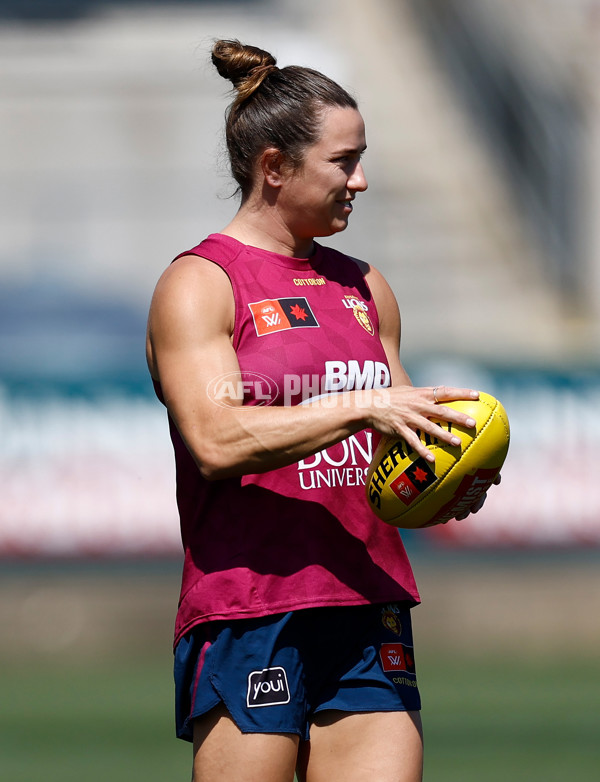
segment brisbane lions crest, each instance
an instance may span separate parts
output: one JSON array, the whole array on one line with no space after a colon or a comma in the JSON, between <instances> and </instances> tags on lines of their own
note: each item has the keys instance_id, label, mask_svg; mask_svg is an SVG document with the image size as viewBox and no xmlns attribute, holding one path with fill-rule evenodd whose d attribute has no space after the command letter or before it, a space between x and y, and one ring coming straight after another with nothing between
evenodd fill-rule
<instances>
[{"instance_id":1,"label":"brisbane lions crest","mask_svg":"<svg viewBox=\"0 0 600 782\"><path fill-rule=\"evenodd\" d=\"M402 626L398 616L399 610L395 605L391 604L382 608L381 617L383 625L389 630L399 636L402 634Z\"/></svg>"},{"instance_id":2,"label":"brisbane lions crest","mask_svg":"<svg viewBox=\"0 0 600 782\"><path fill-rule=\"evenodd\" d=\"M345 307L352 310L355 317L359 324L372 336L374 335L374 328L368 314L368 307L366 303L351 295L346 295L342 301Z\"/></svg>"}]
</instances>

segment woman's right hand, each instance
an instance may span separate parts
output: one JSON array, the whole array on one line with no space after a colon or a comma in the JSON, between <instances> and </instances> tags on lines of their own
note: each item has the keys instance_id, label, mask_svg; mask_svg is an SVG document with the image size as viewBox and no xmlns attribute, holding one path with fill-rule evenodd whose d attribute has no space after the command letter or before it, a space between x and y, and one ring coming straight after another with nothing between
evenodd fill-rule
<instances>
[{"instance_id":1,"label":"woman's right hand","mask_svg":"<svg viewBox=\"0 0 600 782\"><path fill-rule=\"evenodd\" d=\"M474 428L476 423L471 417L445 405L443 403L461 400L478 400L479 392L471 389L442 386L432 387L415 387L408 385L398 385L374 391L373 409L370 425L383 434L404 439L413 449L428 461L434 461L435 457L419 436L419 432L451 445L461 445L460 437L452 432L451 427L445 429L438 422L442 421L468 428Z\"/></svg>"}]
</instances>

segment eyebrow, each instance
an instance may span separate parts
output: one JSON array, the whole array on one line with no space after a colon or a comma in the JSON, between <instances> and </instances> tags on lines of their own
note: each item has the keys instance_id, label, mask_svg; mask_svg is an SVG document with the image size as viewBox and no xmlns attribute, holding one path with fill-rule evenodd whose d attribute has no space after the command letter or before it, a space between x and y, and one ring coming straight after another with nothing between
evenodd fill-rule
<instances>
[{"instance_id":1,"label":"eyebrow","mask_svg":"<svg viewBox=\"0 0 600 782\"><path fill-rule=\"evenodd\" d=\"M367 148L366 144L360 147L343 148L339 150L334 150L332 154L338 155L355 153L358 152L362 154Z\"/></svg>"}]
</instances>

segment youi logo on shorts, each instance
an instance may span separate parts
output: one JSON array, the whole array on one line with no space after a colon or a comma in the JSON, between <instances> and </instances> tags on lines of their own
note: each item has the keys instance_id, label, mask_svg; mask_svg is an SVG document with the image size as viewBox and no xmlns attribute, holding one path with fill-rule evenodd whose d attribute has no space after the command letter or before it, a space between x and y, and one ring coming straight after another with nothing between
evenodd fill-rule
<instances>
[{"instance_id":1,"label":"youi logo on shorts","mask_svg":"<svg viewBox=\"0 0 600 782\"><path fill-rule=\"evenodd\" d=\"M286 672L284 668L280 667L275 667L251 672L248 677L247 702L248 708L279 705L290 703L290 695Z\"/></svg>"}]
</instances>

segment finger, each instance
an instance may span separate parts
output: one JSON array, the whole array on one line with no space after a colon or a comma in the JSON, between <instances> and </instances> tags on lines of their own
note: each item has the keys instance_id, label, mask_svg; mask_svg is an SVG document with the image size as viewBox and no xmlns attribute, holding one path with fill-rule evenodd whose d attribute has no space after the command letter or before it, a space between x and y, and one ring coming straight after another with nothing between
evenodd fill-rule
<instances>
[{"instance_id":1,"label":"finger","mask_svg":"<svg viewBox=\"0 0 600 782\"><path fill-rule=\"evenodd\" d=\"M459 425L468 428L473 428L477 425L475 419L466 414L454 409L440 405L435 407L431 417L435 422L440 421L445 421Z\"/></svg>"},{"instance_id":2,"label":"finger","mask_svg":"<svg viewBox=\"0 0 600 782\"><path fill-rule=\"evenodd\" d=\"M407 424L415 432L417 437L423 437L428 434L429 439L447 444L453 446L460 446L462 443L460 436L449 427L442 426L440 420L433 420L425 417L419 417ZM456 420L455 415L456 411L451 411L452 414L451 419L454 423L460 423L462 417ZM465 420L471 420L474 427L475 422L464 415Z\"/></svg>"},{"instance_id":3,"label":"finger","mask_svg":"<svg viewBox=\"0 0 600 782\"><path fill-rule=\"evenodd\" d=\"M474 514L480 511L484 505L486 501L487 497L487 493L486 492L470 509L470 514Z\"/></svg>"},{"instance_id":4,"label":"finger","mask_svg":"<svg viewBox=\"0 0 600 782\"><path fill-rule=\"evenodd\" d=\"M413 430L408 428L403 427L403 431L399 431L398 435L403 438L407 445L427 461L432 463L436 460L434 454Z\"/></svg>"},{"instance_id":5,"label":"finger","mask_svg":"<svg viewBox=\"0 0 600 782\"><path fill-rule=\"evenodd\" d=\"M487 496L487 492L470 508L467 511L456 516L456 520L460 521L466 519L469 515L474 514L481 510L485 503Z\"/></svg>"},{"instance_id":6,"label":"finger","mask_svg":"<svg viewBox=\"0 0 600 782\"><path fill-rule=\"evenodd\" d=\"M454 447L460 447L462 442L459 436L443 428L438 424L427 419L421 419L421 421L416 421L412 428L406 425L399 427L399 436L403 438L410 447L411 447L428 461L435 462L435 456L426 443L424 435L429 435L430 442L435 441L442 442Z\"/></svg>"},{"instance_id":7,"label":"finger","mask_svg":"<svg viewBox=\"0 0 600 782\"><path fill-rule=\"evenodd\" d=\"M439 404L445 402L463 400L478 400L480 395L478 391L473 389L465 388L442 386L444 385L432 387L429 391L433 400L434 404Z\"/></svg>"}]
</instances>

